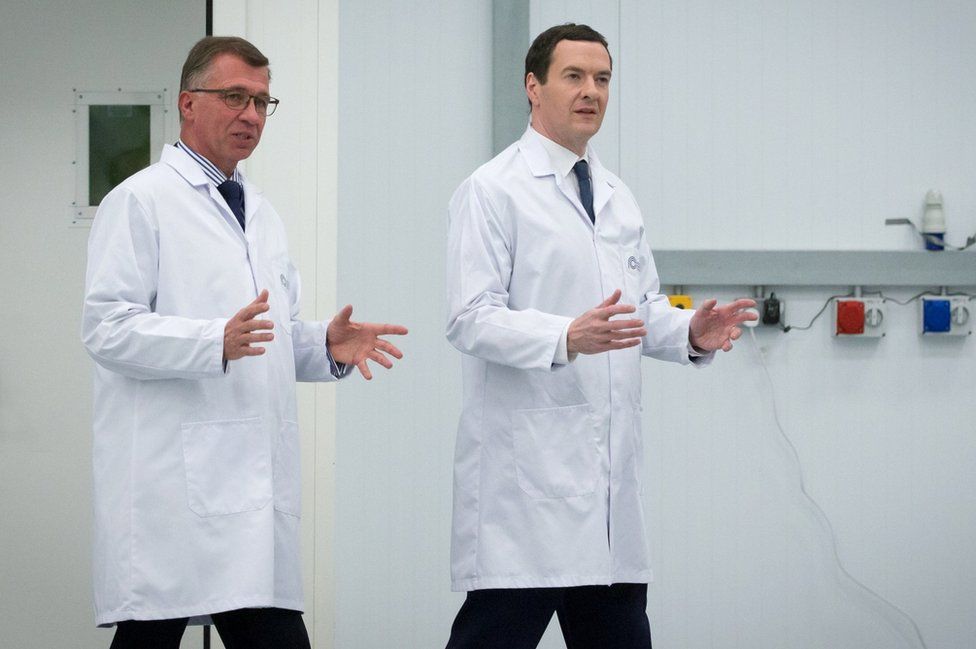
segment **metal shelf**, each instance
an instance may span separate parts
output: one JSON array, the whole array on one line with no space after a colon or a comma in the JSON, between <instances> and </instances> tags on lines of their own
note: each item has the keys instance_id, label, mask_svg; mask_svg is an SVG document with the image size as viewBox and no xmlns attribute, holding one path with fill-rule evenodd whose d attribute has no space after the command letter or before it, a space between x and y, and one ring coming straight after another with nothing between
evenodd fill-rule
<instances>
[{"instance_id":1,"label":"metal shelf","mask_svg":"<svg viewBox=\"0 0 976 649\"><path fill-rule=\"evenodd\" d=\"M662 286L887 286L976 286L976 254L971 251L872 251L704 250L654 250L653 254Z\"/></svg>"}]
</instances>

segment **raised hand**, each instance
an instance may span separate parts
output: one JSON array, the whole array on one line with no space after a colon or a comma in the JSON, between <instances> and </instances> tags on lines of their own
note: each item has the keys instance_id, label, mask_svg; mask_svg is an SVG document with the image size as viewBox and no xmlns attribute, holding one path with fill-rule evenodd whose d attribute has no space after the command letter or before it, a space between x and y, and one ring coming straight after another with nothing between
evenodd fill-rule
<instances>
[{"instance_id":1,"label":"raised hand","mask_svg":"<svg viewBox=\"0 0 976 649\"><path fill-rule=\"evenodd\" d=\"M223 357L225 361L235 360L245 356L254 356L264 354L266 349L261 346L250 346L254 343L269 342L273 340L274 336L270 331L275 326L271 320L256 320L257 316L269 310L268 299L269 294L268 290L263 290L257 298L230 318L225 326Z\"/></svg>"},{"instance_id":2,"label":"raised hand","mask_svg":"<svg viewBox=\"0 0 976 649\"><path fill-rule=\"evenodd\" d=\"M708 299L698 308L691 319L689 327L689 340L693 347L700 351L709 352L721 349L726 352L732 349L732 342L738 339L742 332L739 325L747 321L758 320L758 314L744 310L756 307L755 301L750 299L741 299L719 306L715 299Z\"/></svg>"},{"instance_id":3,"label":"raised hand","mask_svg":"<svg viewBox=\"0 0 976 649\"><path fill-rule=\"evenodd\" d=\"M623 349L635 346L641 343L641 339L647 332L641 319L632 319L610 320L614 315L636 312L635 305L619 304L621 292L618 288L612 295L595 307L587 311L571 322L567 336L567 353L596 354L612 350Z\"/></svg>"},{"instance_id":4,"label":"raised hand","mask_svg":"<svg viewBox=\"0 0 976 649\"><path fill-rule=\"evenodd\" d=\"M370 323L358 323L350 320L353 309L351 305L347 305L337 313L328 326L327 343L333 359L344 364L356 366L365 379L370 380L372 376L366 360L371 360L388 369L392 367L392 362L385 354L401 359L404 355L396 346L379 337L385 335L404 335L409 332L405 327L398 325Z\"/></svg>"}]
</instances>

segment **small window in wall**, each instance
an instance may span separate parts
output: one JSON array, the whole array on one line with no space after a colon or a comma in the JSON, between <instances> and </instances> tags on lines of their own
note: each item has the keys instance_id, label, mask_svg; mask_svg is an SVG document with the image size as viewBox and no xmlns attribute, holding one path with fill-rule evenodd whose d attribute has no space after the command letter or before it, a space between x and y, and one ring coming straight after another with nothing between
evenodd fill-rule
<instances>
[{"instance_id":1,"label":"small window in wall","mask_svg":"<svg viewBox=\"0 0 976 649\"><path fill-rule=\"evenodd\" d=\"M76 158L74 162L76 179L75 199L71 212L71 226L89 226L100 202L109 192L126 178L151 164L161 149L164 141L164 117L166 110L166 92L125 92L120 89L115 92L75 92L76 134Z\"/></svg>"}]
</instances>

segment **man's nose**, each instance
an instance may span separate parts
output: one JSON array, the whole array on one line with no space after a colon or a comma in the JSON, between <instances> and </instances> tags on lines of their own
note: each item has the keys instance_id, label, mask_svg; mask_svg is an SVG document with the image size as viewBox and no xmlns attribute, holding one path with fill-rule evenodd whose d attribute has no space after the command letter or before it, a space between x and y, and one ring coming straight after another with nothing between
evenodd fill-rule
<instances>
[{"instance_id":1,"label":"man's nose","mask_svg":"<svg viewBox=\"0 0 976 649\"><path fill-rule=\"evenodd\" d=\"M259 123L263 118L261 114L257 111L254 97L250 97L248 103L241 112L239 116L241 119L250 123Z\"/></svg>"},{"instance_id":2,"label":"man's nose","mask_svg":"<svg viewBox=\"0 0 976 649\"><path fill-rule=\"evenodd\" d=\"M583 96L586 98L592 98L596 97L598 92L598 88L596 83L595 78L589 76L584 79L583 90Z\"/></svg>"}]
</instances>

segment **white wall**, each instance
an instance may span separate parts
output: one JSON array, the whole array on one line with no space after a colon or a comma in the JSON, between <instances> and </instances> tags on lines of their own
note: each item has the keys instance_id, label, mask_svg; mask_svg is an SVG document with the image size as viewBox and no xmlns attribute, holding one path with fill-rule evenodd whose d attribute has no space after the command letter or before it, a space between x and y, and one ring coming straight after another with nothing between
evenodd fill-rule
<instances>
[{"instance_id":1,"label":"white wall","mask_svg":"<svg viewBox=\"0 0 976 649\"><path fill-rule=\"evenodd\" d=\"M103 0L72 2L3 2L0 6L0 83L7 97L0 105L0 197L0 263L6 331L0 342L0 524L0 645L20 648L108 646L112 633L94 628L90 582L91 368L78 337L88 230L68 228L68 210L74 197L75 122L72 90L149 90L178 88L180 68L188 48L205 32L205 4L197 1L167 2ZM168 136L177 134L175 111L168 115Z\"/></svg>"},{"instance_id":2,"label":"white wall","mask_svg":"<svg viewBox=\"0 0 976 649\"><path fill-rule=\"evenodd\" d=\"M971 182L976 161L976 121L970 108L976 101L976 80L970 72L976 53L976 5L954 1L860 0L856 2L793 0L773 2L704 0L696 2L620 0L621 25L620 108L628 135L621 146L621 165L643 206L659 247L686 248L832 249L887 249L916 247L908 228L884 227L885 217L919 218L927 189L942 189L951 236L960 241L976 229L976 184Z\"/></svg>"},{"instance_id":3,"label":"white wall","mask_svg":"<svg viewBox=\"0 0 976 649\"><path fill-rule=\"evenodd\" d=\"M491 8L488 2L412 3L408 12L399 1L340 2L339 153L339 301L353 303L363 319L402 322L412 331L403 341L404 361L388 374L380 368L371 384L356 378L338 388L336 491L337 648L443 647L460 598L449 592L449 533L453 441L460 398L460 369L456 352L444 341L444 248L447 199L464 177L489 156L491 145Z\"/></svg>"}]
</instances>

